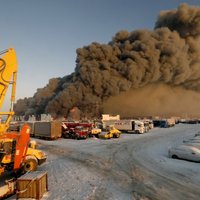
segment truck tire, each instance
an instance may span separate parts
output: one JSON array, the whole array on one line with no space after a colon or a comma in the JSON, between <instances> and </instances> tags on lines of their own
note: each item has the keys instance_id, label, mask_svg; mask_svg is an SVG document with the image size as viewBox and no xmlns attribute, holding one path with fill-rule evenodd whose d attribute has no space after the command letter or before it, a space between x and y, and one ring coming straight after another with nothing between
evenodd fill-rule
<instances>
[{"instance_id":1,"label":"truck tire","mask_svg":"<svg viewBox=\"0 0 200 200\"><path fill-rule=\"evenodd\" d=\"M25 172L35 171L37 169L38 163L37 159L33 156L26 156L24 165L23 170Z\"/></svg>"},{"instance_id":2,"label":"truck tire","mask_svg":"<svg viewBox=\"0 0 200 200\"><path fill-rule=\"evenodd\" d=\"M173 160L174 159L178 159L178 156L176 155L172 155Z\"/></svg>"},{"instance_id":3,"label":"truck tire","mask_svg":"<svg viewBox=\"0 0 200 200\"><path fill-rule=\"evenodd\" d=\"M140 131L138 130L135 131L136 134L140 134Z\"/></svg>"},{"instance_id":4,"label":"truck tire","mask_svg":"<svg viewBox=\"0 0 200 200\"><path fill-rule=\"evenodd\" d=\"M119 138L121 136L119 134L115 134L114 133L113 138Z\"/></svg>"}]
</instances>

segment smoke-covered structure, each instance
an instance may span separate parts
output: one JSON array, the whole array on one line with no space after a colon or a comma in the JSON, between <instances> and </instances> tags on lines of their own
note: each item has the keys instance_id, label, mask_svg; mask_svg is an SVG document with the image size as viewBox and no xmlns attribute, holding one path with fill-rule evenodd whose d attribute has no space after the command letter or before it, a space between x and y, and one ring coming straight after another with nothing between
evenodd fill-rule
<instances>
[{"instance_id":1,"label":"smoke-covered structure","mask_svg":"<svg viewBox=\"0 0 200 200\"><path fill-rule=\"evenodd\" d=\"M125 30L118 32L108 44L100 44L96 42L82 48L77 49L77 56L75 72L62 78L55 78L50 80L46 87L37 90L33 97L18 100L15 106L15 110L17 114L28 114L51 113L57 115L67 115L70 109L76 106L80 109L82 116L90 117L97 116L102 112L110 111L115 112L114 107L118 107L117 111L120 115L120 108L123 109L123 114L126 109L130 111L130 107L125 108L120 106L120 102L123 102L123 94L126 93L124 97L130 101L128 105L136 105L129 115L139 114L139 105L144 105L143 101L149 98L152 105L159 103L151 99L151 93L145 94L145 88L152 84L152 93L159 84L162 89L158 90L158 94L153 97L158 96L161 90L164 94L166 87L162 87L163 83L173 89L175 87L180 91L187 96L187 91L192 90L195 95L194 102L188 102L188 107L196 102L197 109L200 109L197 102L200 98L200 7L196 7L185 4L181 4L177 9L169 11L161 12L156 23L154 31L144 30L138 30L131 32ZM139 101L134 101L135 97L127 97L128 91L141 90L143 94ZM121 101L114 105L116 100L106 103L110 98L122 94ZM165 101L165 104L159 104L154 108L160 111L169 103ZM181 104L182 100L175 98L177 106ZM173 115L173 107L168 106L169 112ZM151 113L145 113L144 108L140 114L145 115ZM179 95L180 98L185 98L185 95ZM170 93L169 88L165 91ZM176 104L171 102L173 106Z\"/></svg>"}]
</instances>

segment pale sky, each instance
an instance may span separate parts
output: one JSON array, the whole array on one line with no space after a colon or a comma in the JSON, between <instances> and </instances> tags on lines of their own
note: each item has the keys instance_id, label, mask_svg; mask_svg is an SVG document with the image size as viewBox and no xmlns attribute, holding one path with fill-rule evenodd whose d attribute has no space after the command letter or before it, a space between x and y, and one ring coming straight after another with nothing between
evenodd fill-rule
<instances>
[{"instance_id":1,"label":"pale sky","mask_svg":"<svg viewBox=\"0 0 200 200\"><path fill-rule=\"evenodd\" d=\"M16 51L19 65L17 87L17 99L27 97L33 96L37 89L45 86L50 78L62 77L73 72L75 67L76 49L88 45L92 42L107 43L112 39L116 32L123 30L133 31L137 29L153 29L157 16L161 10L167 10L177 8L178 5L185 2L191 5L195 5L200 6L200 0L111 0L0 0L1 9L0 16L1 31L0 34L0 51L10 47L14 47Z\"/></svg>"}]
</instances>

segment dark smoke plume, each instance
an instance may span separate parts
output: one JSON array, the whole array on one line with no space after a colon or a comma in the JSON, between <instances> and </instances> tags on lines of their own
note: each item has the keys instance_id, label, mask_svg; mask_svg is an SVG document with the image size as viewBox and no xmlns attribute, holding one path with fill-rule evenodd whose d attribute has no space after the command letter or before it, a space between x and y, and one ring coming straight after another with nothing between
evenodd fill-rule
<instances>
[{"instance_id":1,"label":"dark smoke plume","mask_svg":"<svg viewBox=\"0 0 200 200\"><path fill-rule=\"evenodd\" d=\"M131 32L125 30L118 32L108 44L100 44L96 42L82 48L77 49L77 55L75 72L71 75L56 79L52 79L46 87L39 89L32 98L22 100L18 100L15 106L16 113L37 114L44 112L59 115L64 115L68 114L69 110L75 106L79 108L82 114L88 117L99 116L100 113L107 110L102 106L110 97L119 95L124 92L132 91L133 89L144 88L152 84L166 84L172 87L181 87L183 93L192 90L199 94L200 86L200 7L196 7L185 4L181 4L177 9L169 11L161 12L156 23L154 31L146 30L138 30ZM140 112L136 106L136 111L132 111L139 114ZM137 103L142 105L142 99ZM149 97L144 95L144 99ZM23 107L23 111L18 108ZM141 114L146 114L142 110ZM110 107L114 106L110 103Z\"/></svg>"}]
</instances>

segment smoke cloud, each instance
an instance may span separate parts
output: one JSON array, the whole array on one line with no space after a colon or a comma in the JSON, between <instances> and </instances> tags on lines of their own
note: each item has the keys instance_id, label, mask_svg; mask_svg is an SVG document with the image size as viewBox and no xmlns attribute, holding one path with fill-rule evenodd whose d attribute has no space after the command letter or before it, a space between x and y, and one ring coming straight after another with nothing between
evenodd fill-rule
<instances>
[{"instance_id":1,"label":"smoke cloud","mask_svg":"<svg viewBox=\"0 0 200 200\"><path fill-rule=\"evenodd\" d=\"M200 116L200 96L198 92L187 90L181 87L177 86L173 87L168 85L160 84L151 84L142 88L132 89L117 96L109 98L108 100L104 102L104 113L120 114L121 117L135 117L160 116L166 118L174 116L178 116L184 118L191 117L196 118Z\"/></svg>"},{"instance_id":2,"label":"smoke cloud","mask_svg":"<svg viewBox=\"0 0 200 200\"><path fill-rule=\"evenodd\" d=\"M24 103L23 100L18 100L15 106L16 113L23 113L19 108L22 103L29 109L22 111L26 114L38 114L44 112L59 115L66 115L72 107L78 107L83 115L90 117L98 116L105 110L104 103L111 97L120 95L126 92L124 98L120 97L122 101L128 98L127 94L134 89L135 93L134 98L130 98L136 103L138 98L140 103L151 96L153 92L147 92L151 89L152 91L156 90L156 85L160 84L169 86L161 87L164 93L169 94L163 97L168 100L167 96L172 94L168 87L173 88L180 88L176 90L179 95L173 98L169 99L169 105L174 105L180 100L178 99L186 97L178 93L188 93L191 89L198 97L200 89L200 7L190 6L186 4L181 4L178 8L170 11L162 11L158 17L153 31L147 30L138 30L130 32L123 30L117 33L108 44L100 44L96 42L76 50L77 55L75 72L68 76L61 78L50 80L46 87L37 90L34 96ZM159 109L163 109L162 114L167 113L174 115L172 106L167 106L168 109L164 109L162 105ZM145 115L145 109L136 106L132 114L136 113ZM153 96L151 102L152 108L155 102L158 106L158 102L153 101ZM193 109L187 112L192 115ZM141 95L136 91L144 91ZM193 100L188 99L188 104ZM151 111L153 114L160 113ZM137 99L136 94L140 95ZM149 110L146 114L150 114ZM186 106L187 100L184 104Z\"/></svg>"}]
</instances>

